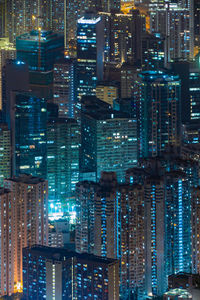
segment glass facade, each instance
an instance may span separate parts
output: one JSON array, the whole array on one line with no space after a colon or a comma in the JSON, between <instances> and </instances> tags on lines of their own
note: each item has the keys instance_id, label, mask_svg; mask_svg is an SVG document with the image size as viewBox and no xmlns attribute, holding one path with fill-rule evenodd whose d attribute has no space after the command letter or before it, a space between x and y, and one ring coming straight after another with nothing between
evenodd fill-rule
<instances>
[{"instance_id":1,"label":"glass facade","mask_svg":"<svg viewBox=\"0 0 200 300\"><path fill-rule=\"evenodd\" d=\"M38 30L34 30L29 33L24 34L16 38L17 59L28 63L30 71L48 71L53 70L53 65L55 61L63 57L64 40L63 36L49 31Z\"/></svg>"},{"instance_id":2,"label":"glass facade","mask_svg":"<svg viewBox=\"0 0 200 300\"><path fill-rule=\"evenodd\" d=\"M46 171L46 137L47 115L46 103L45 99L38 98L28 93L23 93L21 94L17 94L15 98L15 140L14 139L15 147L15 165L16 175L23 173L31 174L31 175L39 177L46 178L47 174Z\"/></svg>"},{"instance_id":3,"label":"glass facade","mask_svg":"<svg viewBox=\"0 0 200 300\"><path fill-rule=\"evenodd\" d=\"M53 218L56 217L62 216L63 213L70 209L70 199L74 194L76 184L79 179L79 157L80 135L80 131L79 126L75 120L71 119L56 119L48 123L47 134L47 175L49 186L49 216Z\"/></svg>"},{"instance_id":4,"label":"glass facade","mask_svg":"<svg viewBox=\"0 0 200 300\"><path fill-rule=\"evenodd\" d=\"M157 156L170 144L178 145L180 142L180 124L181 120L180 109L180 92L181 84L178 76L168 74L161 71L147 71L139 74L134 87L134 92L136 104L138 122L139 124L138 129L139 157Z\"/></svg>"}]
</instances>

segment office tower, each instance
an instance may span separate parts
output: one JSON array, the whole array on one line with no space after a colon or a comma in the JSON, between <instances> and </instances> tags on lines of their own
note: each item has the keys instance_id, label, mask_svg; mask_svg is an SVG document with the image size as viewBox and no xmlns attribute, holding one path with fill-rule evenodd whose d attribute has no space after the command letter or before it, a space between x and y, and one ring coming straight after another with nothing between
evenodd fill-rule
<instances>
[{"instance_id":1,"label":"office tower","mask_svg":"<svg viewBox=\"0 0 200 300\"><path fill-rule=\"evenodd\" d=\"M190 79L190 63L186 61L180 60L181 61L176 61L170 64L172 72L178 75L181 81L181 121L185 123L190 121L190 116L191 114L190 109L191 111L190 103L191 105L190 101L187 100L190 99L190 93L189 89L190 87L190 83L191 85L195 84L194 77Z\"/></svg>"},{"instance_id":2,"label":"office tower","mask_svg":"<svg viewBox=\"0 0 200 300\"><path fill-rule=\"evenodd\" d=\"M59 34L54 34L50 31L38 30L40 31L34 30L30 32L22 35L17 38L17 58L21 57L21 59L29 64L29 81L31 90L39 96L48 99L53 99L53 65L57 59L60 59L63 55L63 48L64 42L63 37Z\"/></svg>"},{"instance_id":3,"label":"office tower","mask_svg":"<svg viewBox=\"0 0 200 300\"><path fill-rule=\"evenodd\" d=\"M145 264L144 249L144 193L142 187L138 185L133 186L117 184L116 174L112 172L103 172L99 183L85 181L81 182L77 185L77 216L76 239L76 251L83 252L93 253L100 256L119 259L120 269L120 295L125 299L137 294L143 297L144 293L144 268Z\"/></svg>"},{"instance_id":4,"label":"office tower","mask_svg":"<svg viewBox=\"0 0 200 300\"><path fill-rule=\"evenodd\" d=\"M2 81L3 79L2 74L2 70L6 63L6 60L9 59L14 59L16 55L16 50L13 45L14 44L9 43L9 42L8 38L0 38L0 110L2 110L2 101L3 103L2 94L3 92L2 87Z\"/></svg>"},{"instance_id":5,"label":"office tower","mask_svg":"<svg viewBox=\"0 0 200 300\"><path fill-rule=\"evenodd\" d=\"M76 115L76 103L77 99L76 92L76 62L73 60L68 59L62 60L54 64L53 79L54 99L54 103L58 104L59 110L59 117L64 118L74 118Z\"/></svg>"},{"instance_id":6,"label":"office tower","mask_svg":"<svg viewBox=\"0 0 200 300\"><path fill-rule=\"evenodd\" d=\"M5 178L9 178L11 175L11 136L10 131L8 128L7 124L1 123L0 124L0 186L3 186L3 181Z\"/></svg>"},{"instance_id":7,"label":"office tower","mask_svg":"<svg viewBox=\"0 0 200 300\"><path fill-rule=\"evenodd\" d=\"M113 106L113 101L119 97L119 85L117 82L101 81L97 83L96 90L96 97L105 102Z\"/></svg>"},{"instance_id":8,"label":"office tower","mask_svg":"<svg viewBox=\"0 0 200 300\"><path fill-rule=\"evenodd\" d=\"M47 112L46 103L45 99L39 98L28 92L17 92L13 94L13 96L15 105L12 108L11 126L12 134L13 158L13 175L18 175L22 173L32 174L34 176L45 178L47 177L47 166L46 139L47 117Z\"/></svg>"},{"instance_id":9,"label":"office tower","mask_svg":"<svg viewBox=\"0 0 200 300\"><path fill-rule=\"evenodd\" d=\"M1 255L3 255L1 262L1 289L3 295L10 295L14 292L21 291L22 289L22 248L36 244L46 245L48 242L48 210L47 206L48 190L47 182L42 179L30 176L31 175L23 175L23 176L5 180L4 184L6 188L12 192L7 192L7 190L1 194L1 224L5 224L1 228Z\"/></svg>"},{"instance_id":10,"label":"office tower","mask_svg":"<svg viewBox=\"0 0 200 300\"><path fill-rule=\"evenodd\" d=\"M141 64L142 70L155 70L163 68L165 64L165 46L166 42L165 38L160 35L161 34L153 35L146 32L142 36L142 47Z\"/></svg>"},{"instance_id":11,"label":"office tower","mask_svg":"<svg viewBox=\"0 0 200 300\"><path fill-rule=\"evenodd\" d=\"M28 65L21 61L17 60L7 60L5 66L3 67L2 74L2 88L3 92L2 97L3 103L3 120L7 122L10 129L10 121L11 111L13 107L16 104L12 103L12 99L11 95L12 91L20 90L27 91L29 90L29 80Z\"/></svg>"},{"instance_id":12,"label":"office tower","mask_svg":"<svg viewBox=\"0 0 200 300\"><path fill-rule=\"evenodd\" d=\"M160 154L169 144L178 145L180 141L180 81L178 76L160 71L146 71L138 74L134 88L134 93L137 111L137 118L139 122L139 130L138 134L139 140L139 153L140 157L156 156Z\"/></svg>"},{"instance_id":13,"label":"office tower","mask_svg":"<svg viewBox=\"0 0 200 300\"><path fill-rule=\"evenodd\" d=\"M86 112L81 112L81 163L80 167L82 173L88 173L93 172L98 181L102 171L115 171L119 182L123 182L126 169L137 164L137 123L135 118L131 118L128 114L121 112L113 111L112 109L108 110L100 110L92 111L88 109Z\"/></svg>"},{"instance_id":14,"label":"office tower","mask_svg":"<svg viewBox=\"0 0 200 300\"><path fill-rule=\"evenodd\" d=\"M63 36L59 34L48 31L35 30L22 35L18 36L16 40L17 59L26 62L29 66L29 70L34 71L40 71L45 72L53 70L53 66L56 61L61 58L63 54L64 44Z\"/></svg>"},{"instance_id":15,"label":"office tower","mask_svg":"<svg viewBox=\"0 0 200 300\"><path fill-rule=\"evenodd\" d=\"M97 13L100 9L101 11L101 0L95 0L97 1L89 0L82 0L84 1L76 0L68 0L66 4L66 19L67 37L67 41L69 44L69 50L70 52L70 47L76 39L77 35L77 20L81 18L84 14L88 12L92 12Z\"/></svg>"},{"instance_id":16,"label":"office tower","mask_svg":"<svg viewBox=\"0 0 200 300\"><path fill-rule=\"evenodd\" d=\"M132 65L124 63L121 68L121 98L131 98L133 95L133 86L134 82L135 74L137 74L137 69Z\"/></svg>"},{"instance_id":17,"label":"office tower","mask_svg":"<svg viewBox=\"0 0 200 300\"><path fill-rule=\"evenodd\" d=\"M55 62L63 57L64 43L64 39L63 35L51 31L39 30L34 30L30 32L19 36L16 40L17 58L24 61L29 65L30 80L30 87L33 92L39 97L46 98L44 99L52 100L53 96L53 68Z\"/></svg>"},{"instance_id":18,"label":"office tower","mask_svg":"<svg viewBox=\"0 0 200 300\"><path fill-rule=\"evenodd\" d=\"M151 8L150 19L150 27L151 33L160 33L166 37L167 46L166 50L167 62L174 61L178 59L188 60L193 59L194 51L194 42L193 15L193 11L192 7L188 7L184 5L170 2L164 6L164 2L161 4L155 4L155 6ZM192 3L192 1L189 2Z\"/></svg>"},{"instance_id":19,"label":"office tower","mask_svg":"<svg viewBox=\"0 0 200 300\"><path fill-rule=\"evenodd\" d=\"M79 254L75 252L64 249L39 246L35 246L31 248L25 248L23 251L23 291L25 299L30 299L43 298L60 300L77 298L80 299L91 297L98 299L115 300L119 300L119 267L118 262L112 259L108 259L86 254ZM36 281L36 286L34 283Z\"/></svg>"},{"instance_id":20,"label":"office tower","mask_svg":"<svg viewBox=\"0 0 200 300\"><path fill-rule=\"evenodd\" d=\"M68 210L72 204L70 199L74 194L76 184L79 179L79 163L80 129L78 123L73 119L54 119L48 123L47 128L47 175L49 187L49 215L52 217L57 217L61 215Z\"/></svg>"},{"instance_id":21,"label":"office tower","mask_svg":"<svg viewBox=\"0 0 200 300\"><path fill-rule=\"evenodd\" d=\"M111 62L122 63L126 62L139 64L141 60L141 37L143 32L145 32L145 17L140 14L138 10L132 10L129 14L117 13L113 12L109 13L98 13L104 21L105 30L105 37L104 58L105 62Z\"/></svg>"},{"instance_id":22,"label":"office tower","mask_svg":"<svg viewBox=\"0 0 200 300\"><path fill-rule=\"evenodd\" d=\"M97 80L102 80L103 76L103 57L104 39L103 30L104 32L103 22L101 17L93 14L86 14L78 20L77 29L77 93L79 101L83 95L95 95L95 91Z\"/></svg>"}]
</instances>

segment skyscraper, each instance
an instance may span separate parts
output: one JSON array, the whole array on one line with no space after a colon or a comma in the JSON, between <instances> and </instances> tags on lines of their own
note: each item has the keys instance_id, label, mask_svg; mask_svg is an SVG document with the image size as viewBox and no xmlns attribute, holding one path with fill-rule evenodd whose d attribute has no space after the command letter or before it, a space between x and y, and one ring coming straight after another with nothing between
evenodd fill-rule
<instances>
[{"instance_id":1,"label":"skyscraper","mask_svg":"<svg viewBox=\"0 0 200 300\"><path fill-rule=\"evenodd\" d=\"M75 187L79 179L79 157L80 135L80 129L78 123L73 119L54 119L48 123L47 128L47 176L49 187L49 215L52 217L58 217L68 210L70 205L72 205L70 200L73 195L74 197Z\"/></svg>"},{"instance_id":2,"label":"skyscraper","mask_svg":"<svg viewBox=\"0 0 200 300\"><path fill-rule=\"evenodd\" d=\"M97 83L96 90L96 97L100 99L101 100L106 102L112 106L113 106L113 101L119 97L119 87L117 82L101 81Z\"/></svg>"},{"instance_id":3,"label":"skyscraper","mask_svg":"<svg viewBox=\"0 0 200 300\"><path fill-rule=\"evenodd\" d=\"M166 3L163 1L159 3L152 3L150 17L150 25L151 33L160 33L166 37L167 46L165 55L167 56L167 62L174 61L178 59L188 60L193 59L194 51L194 27L193 10L192 1L190 1L186 4L182 2L174 3L171 1L165 4ZM191 5L190 7L189 2Z\"/></svg>"},{"instance_id":4,"label":"skyscraper","mask_svg":"<svg viewBox=\"0 0 200 300\"><path fill-rule=\"evenodd\" d=\"M10 123L11 121L11 111L15 104L12 97L12 92L17 90L24 91L28 91L29 89L29 80L28 65L23 62L22 61L9 59L10 60L7 60L2 70L2 98L3 118L4 122L7 122L10 129L11 125Z\"/></svg>"},{"instance_id":5,"label":"skyscraper","mask_svg":"<svg viewBox=\"0 0 200 300\"><path fill-rule=\"evenodd\" d=\"M16 50L13 45L14 44L9 43L9 42L8 38L0 38L0 110L2 110L3 102L2 96L3 92L2 87L2 81L3 79L2 74L2 70L6 63L6 60L9 59L15 59L16 54Z\"/></svg>"},{"instance_id":6,"label":"skyscraper","mask_svg":"<svg viewBox=\"0 0 200 300\"><path fill-rule=\"evenodd\" d=\"M125 178L125 172L128 168L137 164L137 123L135 118L129 116L129 114L112 110L99 110L93 111L89 110L85 112L83 111L81 115L81 173L88 173L93 172L98 181L100 178L102 171L115 171L119 182L123 182Z\"/></svg>"},{"instance_id":7,"label":"skyscraper","mask_svg":"<svg viewBox=\"0 0 200 300\"><path fill-rule=\"evenodd\" d=\"M23 34L17 37L16 40L17 59L26 62L29 66L29 70L34 71L40 71L45 72L53 70L53 66L56 61L63 57L64 41L63 35L58 34L50 31L38 30L34 30L27 33Z\"/></svg>"},{"instance_id":8,"label":"skyscraper","mask_svg":"<svg viewBox=\"0 0 200 300\"><path fill-rule=\"evenodd\" d=\"M104 257L115 258L119 259L120 273L120 295L124 300L134 295L140 297L144 297L144 271L145 267L144 244L144 194L143 189L140 185L131 186L117 183L116 176L114 172L103 172L99 183L87 182L89 181L80 182L77 186L77 216L76 239L76 250L79 252L87 252Z\"/></svg>"},{"instance_id":9,"label":"skyscraper","mask_svg":"<svg viewBox=\"0 0 200 300\"><path fill-rule=\"evenodd\" d=\"M42 179L26 175L23 176L5 180L4 184L7 189L12 191L8 193L7 190L2 193L1 200L1 229L2 235L1 252L3 256L1 260L1 288L3 292L2 294L5 295L22 290L22 261L23 263L22 252L22 248L36 244L47 245L48 243L48 209L47 205L48 193L48 186L46 181Z\"/></svg>"},{"instance_id":10,"label":"skyscraper","mask_svg":"<svg viewBox=\"0 0 200 300\"><path fill-rule=\"evenodd\" d=\"M25 248L23 251L23 278L24 286L23 290L25 299L32 299L43 298L61 300L78 298L76 299L92 298L110 300L119 300L119 266L117 260L103 258L87 254L79 254L75 252L57 248L35 246L31 248ZM38 284L34 284L35 280Z\"/></svg>"},{"instance_id":11,"label":"skyscraper","mask_svg":"<svg viewBox=\"0 0 200 300\"><path fill-rule=\"evenodd\" d=\"M100 16L92 14L86 14L78 20L77 31L77 92L79 101L83 95L95 95L95 91L97 80L103 80L103 62L104 40L104 36L103 32L104 30L102 18Z\"/></svg>"},{"instance_id":12,"label":"skyscraper","mask_svg":"<svg viewBox=\"0 0 200 300\"><path fill-rule=\"evenodd\" d=\"M178 145L180 141L180 81L178 76L173 75L159 71L147 71L145 72L139 73L134 86L134 92L137 110L137 117L139 121L138 133L139 143L139 153L140 157L157 156L170 144Z\"/></svg>"},{"instance_id":13,"label":"skyscraper","mask_svg":"<svg viewBox=\"0 0 200 300\"><path fill-rule=\"evenodd\" d=\"M45 178L47 177L46 154L46 139L47 117L47 112L46 103L45 99L38 98L31 93L24 93L20 92L13 95L15 106L12 107L12 120L11 125L12 135L13 157L13 174L18 175L24 173L32 174L34 176Z\"/></svg>"},{"instance_id":14,"label":"skyscraper","mask_svg":"<svg viewBox=\"0 0 200 300\"><path fill-rule=\"evenodd\" d=\"M76 110L77 99L76 90L76 64L75 60L65 59L66 60L63 59L54 64L53 79L54 99L54 103L58 104L59 112L59 117L64 118L75 118L77 113Z\"/></svg>"}]
</instances>

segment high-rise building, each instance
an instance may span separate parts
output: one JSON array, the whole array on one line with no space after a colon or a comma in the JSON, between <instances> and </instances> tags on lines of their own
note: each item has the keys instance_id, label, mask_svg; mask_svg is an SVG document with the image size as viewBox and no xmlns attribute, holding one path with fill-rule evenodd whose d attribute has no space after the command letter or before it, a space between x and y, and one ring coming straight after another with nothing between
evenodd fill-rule
<instances>
[{"instance_id":1,"label":"high-rise building","mask_svg":"<svg viewBox=\"0 0 200 300\"><path fill-rule=\"evenodd\" d=\"M16 50L13 45L14 44L9 43L9 42L8 38L0 38L0 110L2 110L2 101L3 103L2 94L3 93L2 86L2 81L3 79L2 74L2 70L6 63L6 60L9 59L15 59L16 54Z\"/></svg>"},{"instance_id":2,"label":"high-rise building","mask_svg":"<svg viewBox=\"0 0 200 300\"><path fill-rule=\"evenodd\" d=\"M19 35L23 34L40 27L44 30L49 30L51 27L51 19L52 15L51 10L52 9L51 0L44 1L32 0L34 1L28 0L11 0L5 1L6 19L6 36L9 36L9 40L15 43L16 39Z\"/></svg>"},{"instance_id":3,"label":"high-rise building","mask_svg":"<svg viewBox=\"0 0 200 300\"><path fill-rule=\"evenodd\" d=\"M191 204L194 207L193 212L193 225L198 217L196 211L198 204L197 199L193 198L194 203L192 204L192 195L193 187L197 187L199 182L198 178L199 170L198 163L194 162L189 159L182 159L170 153L164 157L153 159L146 159L141 162L140 168L134 168L127 171L127 183L134 184L138 183L144 185L145 217L145 248L147 252L145 263L146 268L145 272L146 284L145 290L147 295L160 295L167 290L167 276L179 272L190 272L191 268L191 230L193 230L194 240L199 237L195 237L195 232L198 228L198 221L195 227L191 228ZM194 259L197 249L193 248L193 253ZM150 253L149 248L152 252Z\"/></svg>"},{"instance_id":4,"label":"high-rise building","mask_svg":"<svg viewBox=\"0 0 200 300\"><path fill-rule=\"evenodd\" d=\"M200 96L200 74L199 69L190 69L189 78L189 86L190 104L190 120L199 120L200 118L200 112L199 114L200 106L200 100L199 102Z\"/></svg>"},{"instance_id":5,"label":"high-rise building","mask_svg":"<svg viewBox=\"0 0 200 300\"><path fill-rule=\"evenodd\" d=\"M2 73L2 92L3 90L2 96L3 118L4 121L8 123L9 128L10 128L11 116L11 111L15 104L16 103L12 103L13 99L11 95L13 91L19 90L22 91L28 91L29 89L29 78L28 65L21 61L17 60L13 60L9 59L10 60L6 60L6 62L3 68Z\"/></svg>"},{"instance_id":6,"label":"high-rise building","mask_svg":"<svg viewBox=\"0 0 200 300\"><path fill-rule=\"evenodd\" d=\"M9 295L22 289L22 265L23 261L22 254L22 249L35 244L48 245L48 209L47 205L48 193L48 186L45 180L27 175L23 175L23 176L5 180L4 183L6 189L12 191L8 193L7 190L1 194L1 256L1 290L3 295Z\"/></svg>"},{"instance_id":7,"label":"high-rise building","mask_svg":"<svg viewBox=\"0 0 200 300\"><path fill-rule=\"evenodd\" d=\"M46 140L47 116L47 110L46 103L45 99L34 96L32 93L27 92L18 92L13 94L13 102L15 103L12 109L11 127L12 133L13 161L13 170L12 171L13 175L18 175L24 173L31 174L36 177L47 178L47 165Z\"/></svg>"},{"instance_id":8,"label":"high-rise building","mask_svg":"<svg viewBox=\"0 0 200 300\"><path fill-rule=\"evenodd\" d=\"M133 95L133 86L134 82L135 74L137 74L137 69L132 65L124 63L121 68L120 71L121 69L121 98L131 98Z\"/></svg>"},{"instance_id":9,"label":"high-rise building","mask_svg":"<svg viewBox=\"0 0 200 300\"><path fill-rule=\"evenodd\" d=\"M117 300L119 299L119 266L117 261L112 259L98 257L93 255L85 254L79 254L65 249L37 246L30 248L25 248L23 251L23 293L25 299L41 299L43 298L61 300L68 299L85 299L89 297L94 299Z\"/></svg>"},{"instance_id":10,"label":"high-rise building","mask_svg":"<svg viewBox=\"0 0 200 300\"><path fill-rule=\"evenodd\" d=\"M129 116L129 114L112 110L99 110L93 111L89 109L81 113L81 163L80 167L82 173L88 173L92 172L97 176L95 176L99 181L102 171L115 171L119 182L123 183L126 169L137 164L137 123L135 118Z\"/></svg>"},{"instance_id":11,"label":"high-rise building","mask_svg":"<svg viewBox=\"0 0 200 300\"><path fill-rule=\"evenodd\" d=\"M200 225L200 190L198 186L196 189L195 187L192 194L191 213L191 237L192 245L191 243L192 251L192 272L195 274L199 274L200 268L200 239L199 235Z\"/></svg>"},{"instance_id":12,"label":"high-rise building","mask_svg":"<svg viewBox=\"0 0 200 300\"><path fill-rule=\"evenodd\" d=\"M140 64L141 62L141 41L142 33L145 32L145 19L144 15L141 15L138 10L133 10L127 14L113 12L109 13L102 12L98 14L103 18L105 30L104 31L105 39L104 54L104 58L105 62L111 62L122 63L127 62L133 64L133 63Z\"/></svg>"},{"instance_id":13,"label":"high-rise building","mask_svg":"<svg viewBox=\"0 0 200 300\"><path fill-rule=\"evenodd\" d=\"M5 178L9 178L11 175L11 134L9 129L8 128L7 124L3 123L0 123L0 186L3 186L3 181Z\"/></svg>"},{"instance_id":14,"label":"high-rise building","mask_svg":"<svg viewBox=\"0 0 200 300\"><path fill-rule=\"evenodd\" d=\"M155 70L160 69L164 67L166 61L164 60L166 59L165 54L165 49L166 41L164 37L163 37L159 34L154 35L146 32L142 36L142 47L141 64L142 70Z\"/></svg>"},{"instance_id":15,"label":"high-rise building","mask_svg":"<svg viewBox=\"0 0 200 300\"><path fill-rule=\"evenodd\" d=\"M120 0L110 0L112 1L106 0L101 0L102 6L102 11L104 12L108 12L115 11L119 13L120 12L121 2Z\"/></svg>"},{"instance_id":16,"label":"high-rise building","mask_svg":"<svg viewBox=\"0 0 200 300\"><path fill-rule=\"evenodd\" d=\"M131 186L117 183L116 177L115 173L109 172L103 172L99 183L85 181L81 182L77 185L77 216L76 239L76 250L79 252L87 252L104 257L115 258L119 259L120 271L120 294L123 299L136 295L140 297L144 297L144 271L145 267L144 246L144 196L143 189L140 185Z\"/></svg>"},{"instance_id":17,"label":"high-rise building","mask_svg":"<svg viewBox=\"0 0 200 300\"><path fill-rule=\"evenodd\" d=\"M29 66L29 70L34 71L40 71L45 72L53 70L53 66L56 61L62 58L63 54L64 46L64 42L63 35L58 34L50 31L38 30L34 30L27 33L23 34L17 37L16 41L17 59L26 62Z\"/></svg>"},{"instance_id":18,"label":"high-rise building","mask_svg":"<svg viewBox=\"0 0 200 300\"><path fill-rule=\"evenodd\" d=\"M194 1L194 26L195 38L197 37L198 40L196 41L199 41L199 37L198 37L200 34L200 2L199 0L195 0L197 1Z\"/></svg>"},{"instance_id":19,"label":"high-rise building","mask_svg":"<svg viewBox=\"0 0 200 300\"><path fill-rule=\"evenodd\" d=\"M30 77L29 81L31 90L39 97L45 98L52 101L53 95L53 72L54 64L64 56L64 36L58 33L55 33L51 31L40 30L33 30L27 33L21 35L17 37L16 42L17 55L17 59L21 60L27 63L29 67L29 73Z\"/></svg>"},{"instance_id":20,"label":"high-rise building","mask_svg":"<svg viewBox=\"0 0 200 300\"><path fill-rule=\"evenodd\" d=\"M103 80L103 62L104 40L104 33L103 21L100 16L88 13L78 20L77 29L77 93L79 100L85 95L95 95L95 91L97 80Z\"/></svg>"},{"instance_id":21,"label":"high-rise building","mask_svg":"<svg viewBox=\"0 0 200 300\"><path fill-rule=\"evenodd\" d=\"M96 88L96 97L103 101L104 101L112 106L113 106L113 101L119 97L119 85L117 82L101 81L102 82L98 82Z\"/></svg>"},{"instance_id":22,"label":"high-rise building","mask_svg":"<svg viewBox=\"0 0 200 300\"><path fill-rule=\"evenodd\" d=\"M69 209L70 202L70 198L74 195L76 183L78 182L79 178L79 163L80 129L78 123L73 119L54 119L48 123L47 128L47 176L49 187L49 216L53 217L57 217L61 215Z\"/></svg>"},{"instance_id":23,"label":"high-rise building","mask_svg":"<svg viewBox=\"0 0 200 300\"><path fill-rule=\"evenodd\" d=\"M14 223L14 219L10 220L9 211L13 218L14 211L13 206L14 198L12 193L8 189L0 188L0 199L1 219L0 223L1 231L1 245L0 249L1 253L1 295L6 295L10 293L14 292L14 266L13 262L14 254ZM11 208L12 205L12 210Z\"/></svg>"},{"instance_id":24,"label":"high-rise building","mask_svg":"<svg viewBox=\"0 0 200 300\"><path fill-rule=\"evenodd\" d=\"M54 64L53 79L54 99L54 103L58 104L59 112L59 117L64 118L74 118L76 115L76 103L77 99L76 90L76 62L73 60L68 59L62 60Z\"/></svg>"},{"instance_id":25,"label":"high-rise building","mask_svg":"<svg viewBox=\"0 0 200 300\"><path fill-rule=\"evenodd\" d=\"M188 60L193 59L194 51L194 35L193 12L192 1L188 1L188 5L179 2L174 3L171 1L165 4L165 2L161 1L158 3L152 1L150 16L150 27L151 33L160 33L166 37L166 41L167 45L165 54L167 58L167 62L174 61L178 59Z\"/></svg>"},{"instance_id":26,"label":"high-rise building","mask_svg":"<svg viewBox=\"0 0 200 300\"><path fill-rule=\"evenodd\" d=\"M164 225L164 203L165 195L164 190L165 188L163 178L158 176L156 177L151 176L153 177L147 179L145 183L145 203L146 207L145 218L145 235L146 233L145 240L146 253L145 268L145 291L148 296L153 295L162 295L165 290L166 286L165 262L164 257L165 244L164 243L163 233L165 228Z\"/></svg>"},{"instance_id":27,"label":"high-rise building","mask_svg":"<svg viewBox=\"0 0 200 300\"><path fill-rule=\"evenodd\" d=\"M160 71L143 71L145 72L139 73L135 83L134 90L135 99L137 111L137 118L139 122L138 130L139 152L140 157L157 156L170 144L178 145L180 142L180 99L180 90L181 84L178 76Z\"/></svg>"}]
</instances>

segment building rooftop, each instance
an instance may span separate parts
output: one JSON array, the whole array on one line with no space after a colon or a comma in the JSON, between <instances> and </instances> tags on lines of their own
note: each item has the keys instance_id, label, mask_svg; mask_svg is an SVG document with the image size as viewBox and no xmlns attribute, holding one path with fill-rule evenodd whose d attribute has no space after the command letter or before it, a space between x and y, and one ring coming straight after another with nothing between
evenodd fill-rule
<instances>
[{"instance_id":1,"label":"building rooftop","mask_svg":"<svg viewBox=\"0 0 200 300\"><path fill-rule=\"evenodd\" d=\"M104 258L90 254L86 253L81 253L81 254L74 251L70 251L64 248L58 248L43 246L39 245L35 245L30 248L31 247L24 248L24 251L30 252L35 255L43 255L45 258L50 259L54 259L60 261L67 259L67 258L76 257L79 259L81 259L85 260L102 264L113 264L118 260L108 258Z\"/></svg>"},{"instance_id":2,"label":"building rooftop","mask_svg":"<svg viewBox=\"0 0 200 300\"><path fill-rule=\"evenodd\" d=\"M23 183L28 184L36 184L40 183L45 182L45 179L37 177L31 176L33 175L25 174L21 174L20 176L6 179L8 181Z\"/></svg>"},{"instance_id":3,"label":"building rooftop","mask_svg":"<svg viewBox=\"0 0 200 300\"><path fill-rule=\"evenodd\" d=\"M33 30L28 33L23 34L17 37L16 40L17 41L22 40L27 41L38 42L40 37L40 42L42 43L46 43L52 40L63 37L63 35L50 31L40 30L42 31L37 30Z\"/></svg>"},{"instance_id":4,"label":"building rooftop","mask_svg":"<svg viewBox=\"0 0 200 300\"><path fill-rule=\"evenodd\" d=\"M178 75L175 75L166 71L154 71L150 70L152 71L144 71L138 74L139 77L146 81L166 82L171 82L175 83L175 81L180 81Z\"/></svg>"}]
</instances>

